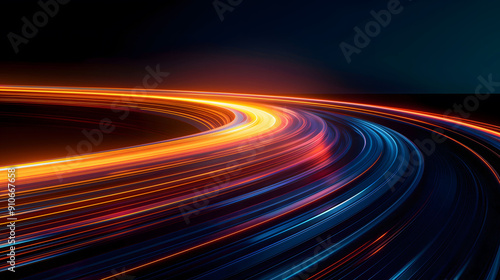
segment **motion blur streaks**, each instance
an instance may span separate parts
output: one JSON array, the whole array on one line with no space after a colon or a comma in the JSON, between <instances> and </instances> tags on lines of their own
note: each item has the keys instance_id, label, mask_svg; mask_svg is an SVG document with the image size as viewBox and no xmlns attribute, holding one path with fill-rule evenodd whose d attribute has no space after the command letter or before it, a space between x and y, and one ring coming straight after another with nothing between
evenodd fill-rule
<instances>
[{"instance_id":1,"label":"motion blur streaks","mask_svg":"<svg viewBox=\"0 0 500 280\"><path fill-rule=\"evenodd\" d=\"M135 279L406 279L497 279L500 265L500 236L499 217L500 182L499 175L500 126L417 111L364 104L288 97L181 91L152 90L145 94L119 89L32 87L4 87L0 87L0 102L107 108L120 115L135 110L176 118L196 127L201 132L156 142L18 165L17 197L19 201L17 272L27 279L118 279L129 276ZM2 255L7 254L7 243L2 243ZM6 190L2 189L2 201L5 202ZM5 271L7 265L4 261L0 266ZM1 214L3 228L6 215Z\"/></svg>"}]
</instances>

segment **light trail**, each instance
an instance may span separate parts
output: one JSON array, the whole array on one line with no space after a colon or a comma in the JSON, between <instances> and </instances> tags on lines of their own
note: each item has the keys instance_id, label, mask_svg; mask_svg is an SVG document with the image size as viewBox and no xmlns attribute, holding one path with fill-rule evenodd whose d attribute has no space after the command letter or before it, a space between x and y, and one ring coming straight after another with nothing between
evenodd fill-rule
<instances>
[{"instance_id":1,"label":"light trail","mask_svg":"<svg viewBox=\"0 0 500 280\"><path fill-rule=\"evenodd\" d=\"M111 108L117 101L138 111L181 119L202 129L199 133L161 141L116 149L17 165L20 183L16 196L21 203L17 210L18 219L19 252L16 258L19 271L25 271L25 279L114 279L113 270L133 275L138 279L216 279L231 277L240 279L363 278L449 278L467 275L495 278L498 271L500 246L498 222L500 126L412 110L367 104L289 97L182 91L152 90L145 95L134 94L132 90L116 89L0 86L0 102L65 106ZM423 154L410 137L429 138L435 127L445 132L437 132L449 141L437 145L433 154ZM332 245L319 251L317 237L329 236ZM8 244L2 243L0 254L7 254ZM1 213L2 228L6 225L7 213ZM8 191L0 190L1 197L6 197ZM0 268L5 271L9 264L3 263Z\"/></svg>"}]
</instances>

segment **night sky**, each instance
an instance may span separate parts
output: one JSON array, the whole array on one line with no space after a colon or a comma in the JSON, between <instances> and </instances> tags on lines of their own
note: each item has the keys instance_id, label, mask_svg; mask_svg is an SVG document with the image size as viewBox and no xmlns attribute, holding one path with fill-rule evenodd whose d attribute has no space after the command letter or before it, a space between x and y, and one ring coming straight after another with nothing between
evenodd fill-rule
<instances>
[{"instance_id":1,"label":"night sky","mask_svg":"<svg viewBox=\"0 0 500 280\"><path fill-rule=\"evenodd\" d=\"M497 14L500 7L498 1L329 1L261 1L257 0L183 1L65 1L45 22L42 16L40 26L31 39L23 36L24 16L32 24L34 14L42 10L37 1L15 0L3 4L1 16L2 39L0 81L4 84L132 87L140 84L147 65L171 74L159 87L164 88L295 94L319 93L324 94L355 93L473 93L479 84L478 77L492 75L492 81L500 80L500 19ZM368 43L356 53L351 54L349 64L340 47L342 42L355 47L356 26L362 30L374 20L373 13L382 13L390 7L395 11L379 30L374 29ZM12 36L22 36L25 40L14 47Z\"/></svg>"}]
</instances>

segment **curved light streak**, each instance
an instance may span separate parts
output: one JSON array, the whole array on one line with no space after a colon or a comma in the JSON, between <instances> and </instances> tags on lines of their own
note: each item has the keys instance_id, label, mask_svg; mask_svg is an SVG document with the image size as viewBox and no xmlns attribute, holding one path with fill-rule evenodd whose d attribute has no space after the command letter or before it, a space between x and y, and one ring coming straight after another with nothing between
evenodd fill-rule
<instances>
[{"instance_id":1,"label":"curved light streak","mask_svg":"<svg viewBox=\"0 0 500 280\"><path fill-rule=\"evenodd\" d=\"M152 90L145 96L123 89L36 87L4 87L0 89L0 101L68 106L109 108L118 100L133 110L181 119L200 128L200 133L162 141L117 149L18 165L19 187L16 195L22 203L18 208L18 268L29 279L112 279L123 272L139 279L305 279L370 278L391 279L472 277L495 280L500 264L500 243L498 222L500 126L412 110L356 103L285 97L203 92ZM435 146L435 152L426 155L411 137L429 138L433 131L450 141ZM8 246L2 242L1 253L6 255ZM0 217L4 222L7 217L4 212Z\"/></svg>"}]
</instances>

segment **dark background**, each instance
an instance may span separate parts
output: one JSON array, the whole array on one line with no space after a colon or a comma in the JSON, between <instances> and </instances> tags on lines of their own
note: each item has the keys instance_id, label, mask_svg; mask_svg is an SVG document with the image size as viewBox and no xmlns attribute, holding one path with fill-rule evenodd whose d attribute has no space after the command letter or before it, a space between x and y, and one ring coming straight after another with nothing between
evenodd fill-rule
<instances>
[{"instance_id":1,"label":"dark background","mask_svg":"<svg viewBox=\"0 0 500 280\"><path fill-rule=\"evenodd\" d=\"M146 66L159 66L161 70L171 74L158 88L226 91L273 94L323 96L334 99L365 100L372 103L394 105L441 112L465 97L436 94L472 94L479 83L478 77L492 75L494 81L500 81L500 3L496 1L445 1L401 0L402 12L391 17L391 22L358 54L353 54L351 64L347 62L339 47L342 41L353 45L356 25L362 29L373 18L369 11L387 9L388 1L298 1L294 0L280 1L244 0L230 12L224 12L224 21L220 20L211 0L187 1L118 1L72 0L59 7L59 11L25 44L21 44L17 55L8 38L10 31L22 36L23 16L33 22L33 15L42 9L35 0L3 1L0 17L1 41L0 84L132 87L141 85ZM482 103L479 111L474 114L478 119L493 120L498 97ZM430 95L391 96L377 94L425 93Z\"/></svg>"}]
</instances>

